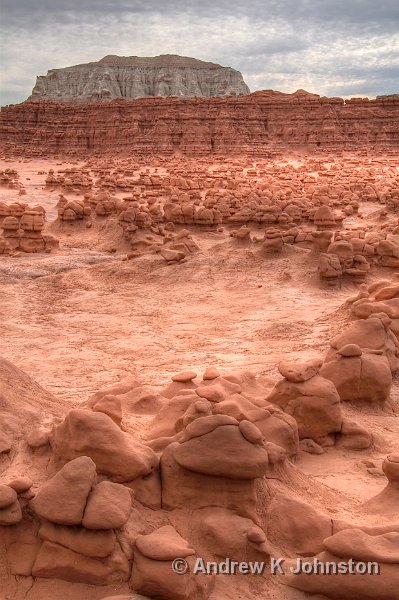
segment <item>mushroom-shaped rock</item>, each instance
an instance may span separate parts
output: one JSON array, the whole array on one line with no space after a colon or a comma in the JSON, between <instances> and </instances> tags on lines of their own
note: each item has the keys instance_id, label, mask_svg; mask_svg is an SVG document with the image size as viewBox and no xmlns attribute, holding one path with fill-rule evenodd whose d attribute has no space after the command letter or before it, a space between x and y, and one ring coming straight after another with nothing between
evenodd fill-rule
<instances>
[{"instance_id":1,"label":"mushroom-shaped rock","mask_svg":"<svg viewBox=\"0 0 399 600\"><path fill-rule=\"evenodd\" d=\"M174 452L176 462L182 467L195 472L218 477L224 477L234 479L255 479L264 475L268 464L268 455L264 447L250 443L242 434L238 426L232 425L222 425L210 432L198 437L193 438L179 445ZM212 417L204 417L203 419L212 419Z\"/></svg>"},{"instance_id":2,"label":"mushroom-shaped rock","mask_svg":"<svg viewBox=\"0 0 399 600\"><path fill-rule=\"evenodd\" d=\"M315 439L321 438L329 434L340 431L342 422L340 399L336 389L333 383L320 375L316 375L305 381L297 383L284 379L275 386L267 398L268 401L281 407L285 412L294 417L297 422L299 437Z\"/></svg>"},{"instance_id":3,"label":"mushroom-shaped rock","mask_svg":"<svg viewBox=\"0 0 399 600\"><path fill-rule=\"evenodd\" d=\"M364 504L364 508L370 513L375 514L387 515L397 517L399 502L399 453L393 453L386 457L382 465L382 469L388 480L388 482L384 489L378 494L370 499Z\"/></svg>"},{"instance_id":4,"label":"mushroom-shaped rock","mask_svg":"<svg viewBox=\"0 0 399 600\"><path fill-rule=\"evenodd\" d=\"M341 350L346 344L357 344L361 349L376 350L382 350L383 354L387 357L392 373L399 368L399 363L397 341L394 334L391 330L392 324L392 320L386 315L374 314L368 318L356 321L352 323L340 334L331 341L331 349L327 354L325 362L328 362L334 358L337 350Z\"/></svg>"},{"instance_id":5,"label":"mushroom-shaped rock","mask_svg":"<svg viewBox=\"0 0 399 600\"><path fill-rule=\"evenodd\" d=\"M389 455L383 462L382 469L390 483L397 486L399 489L399 453L395 453Z\"/></svg>"},{"instance_id":6,"label":"mushroom-shaped rock","mask_svg":"<svg viewBox=\"0 0 399 600\"><path fill-rule=\"evenodd\" d=\"M338 256L342 268L346 268L351 266L353 258L353 248L350 242L343 240L339 240L331 243L327 250L327 254L332 254Z\"/></svg>"},{"instance_id":7,"label":"mushroom-shaped rock","mask_svg":"<svg viewBox=\"0 0 399 600\"><path fill-rule=\"evenodd\" d=\"M327 205L323 205L318 208L314 214L314 221L315 225L319 228L328 228L336 224L336 220L333 212L331 208Z\"/></svg>"},{"instance_id":8,"label":"mushroom-shaped rock","mask_svg":"<svg viewBox=\"0 0 399 600\"><path fill-rule=\"evenodd\" d=\"M325 362L320 372L320 374L334 384L342 401L353 401L382 402L386 401L389 396L392 383L392 376L388 360L385 356L372 353L368 353L362 352L360 356L354 347L355 343L351 345L353 352L347 352L348 344L343 347L344 354L341 354L341 349L339 349L335 359Z\"/></svg>"},{"instance_id":9,"label":"mushroom-shaped rock","mask_svg":"<svg viewBox=\"0 0 399 600\"><path fill-rule=\"evenodd\" d=\"M262 247L264 252L269 253L277 253L283 251L284 243L281 231L275 228L270 228L266 230L264 239Z\"/></svg>"},{"instance_id":10,"label":"mushroom-shaped rock","mask_svg":"<svg viewBox=\"0 0 399 600\"><path fill-rule=\"evenodd\" d=\"M340 277L342 276L342 269L341 264L337 255L332 253L322 253L319 258L318 271L321 278L324 278L333 283Z\"/></svg>"}]
</instances>

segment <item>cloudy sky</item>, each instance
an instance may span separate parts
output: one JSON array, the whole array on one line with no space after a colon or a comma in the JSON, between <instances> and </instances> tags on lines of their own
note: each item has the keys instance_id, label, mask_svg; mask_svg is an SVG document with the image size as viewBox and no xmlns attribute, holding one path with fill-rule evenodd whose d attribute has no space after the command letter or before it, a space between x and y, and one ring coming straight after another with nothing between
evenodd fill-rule
<instances>
[{"instance_id":1,"label":"cloudy sky","mask_svg":"<svg viewBox=\"0 0 399 600\"><path fill-rule=\"evenodd\" d=\"M348 97L355 96L370 96L399 92L399 0L212 0L0 0L0 54L1 90L0 105L20 102L30 94L37 75L46 74L47 70L98 60L107 54L147 56L171 53L212 61L240 70L251 90L272 89L288 92L301 88L323 95Z\"/></svg>"}]
</instances>

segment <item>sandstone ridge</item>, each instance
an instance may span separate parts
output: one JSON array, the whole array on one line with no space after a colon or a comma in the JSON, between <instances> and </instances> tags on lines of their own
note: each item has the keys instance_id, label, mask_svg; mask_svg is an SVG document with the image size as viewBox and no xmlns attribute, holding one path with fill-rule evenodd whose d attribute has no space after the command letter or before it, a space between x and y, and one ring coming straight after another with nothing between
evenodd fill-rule
<instances>
[{"instance_id":1,"label":"sandstone ridge","mask_svg":"<svg viewBox=\"0 0 399 600\"><path fill-rule=\"evenodd\" d=\"M323 97L300 90L292 94L270 91L257 92L246 96L217 98L143 98L135 100L118 99L108 102L74 102L64 103L52 101L28 102L1 108L0 117L0 129L1 147L9 153L30 156L69 155L120 155L133 153L137 156L211 156L244 155L256 157L272 157L279 153L294 149L339 153L344 150L396 152L399 145L399 98L394 96L378 97L372 100L357 98L349 100Z\"/></svg>"}]
</instances>

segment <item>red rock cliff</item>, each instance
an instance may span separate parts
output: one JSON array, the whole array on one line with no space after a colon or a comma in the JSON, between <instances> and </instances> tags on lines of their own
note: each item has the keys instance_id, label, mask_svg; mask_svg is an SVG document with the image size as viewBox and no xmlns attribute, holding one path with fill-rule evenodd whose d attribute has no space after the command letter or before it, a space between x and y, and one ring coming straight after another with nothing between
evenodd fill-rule
<instances>
[{"instance_id":1,"label":"red rock cliff","mask_svg":"<svg viewBox=\"0 0 399 600\"><path fill-rule=\"evenodd\" d=\"M238 98L187 99L183 100L173 97L91 103L26 102L2 108L0 115L0 143L3 151L16 154L49 156L54 155L105 155L109 154L164 155L180 154L190 156L225 155L240 155L267 156L270 152L300 148L333 150L346 149L399 149L399 96L379 96L375 100L326 98L300 91L293 94L265 91Z\"/></svg>"}]
</instances>

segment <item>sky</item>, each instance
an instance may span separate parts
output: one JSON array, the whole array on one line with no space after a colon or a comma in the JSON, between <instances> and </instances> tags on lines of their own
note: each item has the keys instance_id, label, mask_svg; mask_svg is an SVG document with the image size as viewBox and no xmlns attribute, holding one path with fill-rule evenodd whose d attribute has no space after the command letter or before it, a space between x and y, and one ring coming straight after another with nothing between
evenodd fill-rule
<instances>
[{"instance_id":1,"label":"sky","mask_svg":"<svg viewBox=\"0 0 399 600\"><path fill-rule=\"evenodd\" d=\"M44 75L49 70L98 60L109 54L124 56L153 56L163 54L179 54L217 63L240 70L251 90L272 89L290 93L302 89L325 96L360 97L399 93L399 0L250 0L246 2L231 0L0 0L0 105L22 102L30 95L37 75Z\"/></svg>"}]
</instances>

